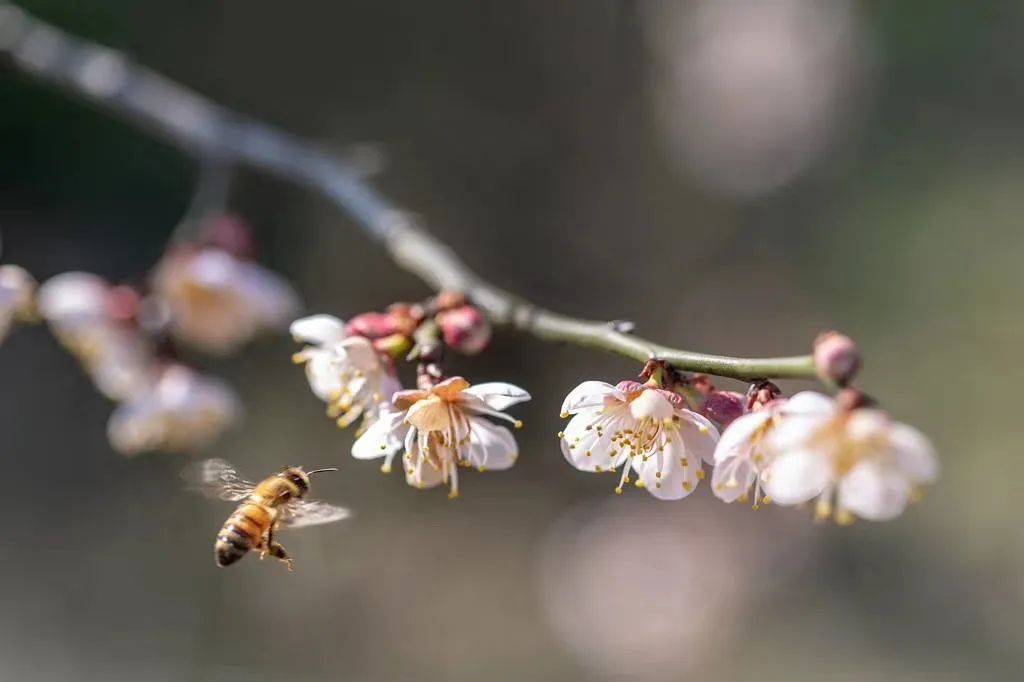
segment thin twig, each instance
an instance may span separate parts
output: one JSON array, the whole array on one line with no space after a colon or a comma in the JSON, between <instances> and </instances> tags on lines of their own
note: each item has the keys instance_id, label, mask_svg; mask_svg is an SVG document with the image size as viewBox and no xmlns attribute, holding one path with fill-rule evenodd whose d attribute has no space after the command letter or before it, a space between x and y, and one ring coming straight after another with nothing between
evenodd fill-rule
<instances>
[{"instance_id":1,"label":"thin twig","mask_svg":"<svg viewBox=\"0 0 1024 682\"><path fill-rule=\"evenodd\" d=\"M621 324L579 319L542 309L481 279L449 248L416 223L412 216L379 193L354 167L314 145L248 117L229 110L110 49L76 38L30 15L14 5L0 0L0 53L8 55L15 67L58 89L92 101L111 114L166 139L198 157L254 167L294 183L316 189L328 197L370 237L383 244L396 263L438 290L463 291L497 324L505 325L543 339L600 349L642 361L655 356L681 369L746 380L761 378L814 378L815 372L811 356L753 359L711 355L670 348L624 332Z\"/></svg>"}]
</instances>

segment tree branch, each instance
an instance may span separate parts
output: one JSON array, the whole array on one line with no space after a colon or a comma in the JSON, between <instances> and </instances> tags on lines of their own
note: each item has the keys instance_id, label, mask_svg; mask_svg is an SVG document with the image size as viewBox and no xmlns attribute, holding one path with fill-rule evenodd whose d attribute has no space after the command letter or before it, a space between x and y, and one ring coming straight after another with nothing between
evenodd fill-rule
<instances>
[{"instance_id":1,"label":"tree branch","mask_svg":"<svg viewBox=\"0 0 1024 682\"><path fill-rule=\"evenodd\" d=\"M110 49L76 38L30 15L14 5L0 0L0 52L9 56L15 67L47 84L93 102L111 114L163 138L204 160L249 165L294 183L315 189L330 199L370 237L383 245L397 264L438 290L464 291L497 325L505 325L545 340L601 349L641 361L657 357L680 369L745 380L761 378L814 378L815 372L812 356L754 359L719 356L669 348L632 335L615 323L583 320L549 311L523 300L481 279L450 249L417 224L409 214L382 195L344 161L303 140L225 108Z\"/></svg>"}]
</instances>

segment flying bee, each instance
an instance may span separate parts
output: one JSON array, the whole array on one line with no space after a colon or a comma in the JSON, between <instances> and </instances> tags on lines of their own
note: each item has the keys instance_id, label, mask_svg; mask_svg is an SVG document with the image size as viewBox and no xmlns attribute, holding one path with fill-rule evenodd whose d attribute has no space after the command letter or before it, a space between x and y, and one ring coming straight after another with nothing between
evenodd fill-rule
<instances>
[{"instance_id":1,"label":"flying bee","mask_svg":"<svg viewBox=\"0 0 1024 682\"><path fill-rule=\"evenodd\" d=\"M214 545L216 565L223 567L236 563L250 551L259 551L261 559L269 555L284 562L290 571L294 570L293 562L282 545L275 540L275 531L287 527L295 528L329 523L346 518L350 514L347 509L323 502L303 499L309 490L310 475L338 469L331 468L306 471L301 467L289 467L257 483L243 479L229 462L221 459L210 459L186 470L184 475L193 489L208 497L240 503L221 528Z\"/></svg>"}]
</instances>

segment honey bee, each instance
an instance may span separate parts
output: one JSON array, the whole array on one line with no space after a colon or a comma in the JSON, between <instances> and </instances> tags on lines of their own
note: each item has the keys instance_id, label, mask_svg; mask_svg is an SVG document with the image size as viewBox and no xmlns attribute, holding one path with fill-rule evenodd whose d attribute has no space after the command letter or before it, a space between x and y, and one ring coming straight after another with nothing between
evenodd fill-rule
<instances>
[{"instance_id":1,"label":"honey bee","mask_svg":"<svg viewBox=\"0 0 1024 682\"><path fill-rule=\"evenodd\" d=\"M221 459L210 459L186 470L184 475L191 488L208 497L240 503L221 528L214 546L216 566L225 567L238 561L250 551L259 551L261 560L269 555L285 563L290 571L294 570L294 564L282 545L275 540L275 531L285 527L295 528L329 523L346 518L350 514L347 509L323 502L303 499L309 490L310 476L317 473L337 470L337 468L320 469L307 472L301 467L288 467L258 483L244 480L229 462Z\"/></svg>"}]
</instances>

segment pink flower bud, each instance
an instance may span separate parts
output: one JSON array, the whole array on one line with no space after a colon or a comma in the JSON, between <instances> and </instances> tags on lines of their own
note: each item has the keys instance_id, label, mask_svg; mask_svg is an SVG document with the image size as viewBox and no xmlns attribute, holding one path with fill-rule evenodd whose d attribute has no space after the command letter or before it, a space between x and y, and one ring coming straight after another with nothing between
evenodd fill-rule
<instances>
[{"instance_id":1,"label":"pink flower bud","mask_svg":"<svg viewBox=\"0 0 1024 682\"><path fill-rule=\"evenodd\" d=\"M461 353L470 355L478 353L488 345L491 337L491 330L489 322L479 309L471 305L465 305L456 308L439 312L436 317L436 321L441 331L443 339L446 345Z\"/></svg>"},{"instance_id":2,"label":"pink flower bud","mask_svg":"<svg viewBox=\"0 0 1024 682\"><path fill-rule=\"evenodd\" d=\"M442 291L435 297L434 302L436 310L441 311L456 309L467 305L467 300L465 294L455 291Z\"/></svg>"},{"instance_id":3,"label":"pink flower bud","mask_svg":"<svg viewBox=\"0 0 1024 682\"><path fill-rule=\"evenodd\" d=\"M730 391L714 391L706 396L702 410L703 414L710 419L724 426L729 424L746 412L746 397L736 392Z\"/></svg>"},{"instance_id":4,"label":"pink flower bud","mask_svg":"<svg viewBox=\"0 0 1024 682\"><path fill-rule=\"evenodd\" d=\"M110 288L107 293L107 311L111 318L120 321L129 321L134 320L138 313L141 301L138 291L129 286L119 285Z\"/></svg>"},{"instance_id":5,"label":"pink flower bud","mask_svg":"<svg viewBox=\"0 0 1024 682\"><path fill-rule=\"evenodd\" d=\"M376 351L390 358L396 359L404 357L413 348L413 340L407 335L402 333L398 333L373 340L372 345Z\"/></svg>"},{"instance_id":6,"label":"pink flower bud","mask_svg":"<svg viewBox=\"0 0 1024 682\"><path fill-rule=\"evenodd\" d=\"M387 313L369 312L355 316L345 324L345 336L359 336L371 339L377 339L387 337L402 332L401 325L394 315Z\"/></svg>"},{"instance_id":7,"label":"pink flower bud","mask_svg":"<svg viewBox=\"0 0 1024 682\"><path fill-rule=\"evenodd\" d=\"M829 331L819 335L815 341L813 354L816 371L822 380L844 386L852 380L860 368L861 364L861 356L856 344L851 338L834 331Z\"/></svg>"},{"instance_id":8,"label":"pink flower bud","mask_svg":"<svg viewBox=\"0 0 1024 682\"><path fill-rule=\"evenodd\" d=\"M202 227L200 241L203 245L221 248L235 257L242 260L251 260L255 258L256 247L255 238L249 226L241 217L230 214L214 214L204 219Z\"/></svg>"}]
</instances>

